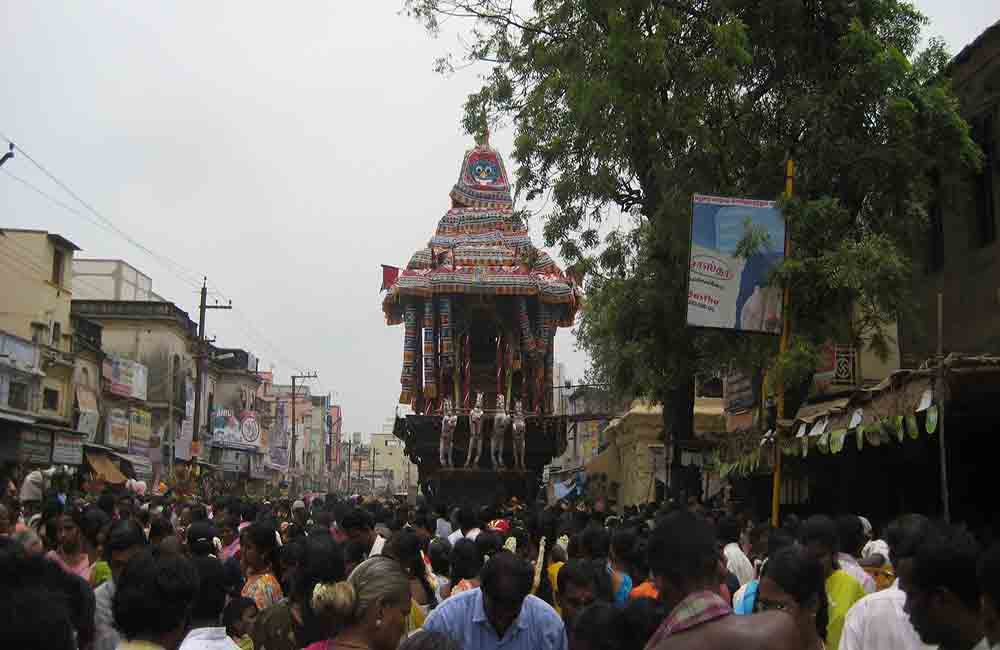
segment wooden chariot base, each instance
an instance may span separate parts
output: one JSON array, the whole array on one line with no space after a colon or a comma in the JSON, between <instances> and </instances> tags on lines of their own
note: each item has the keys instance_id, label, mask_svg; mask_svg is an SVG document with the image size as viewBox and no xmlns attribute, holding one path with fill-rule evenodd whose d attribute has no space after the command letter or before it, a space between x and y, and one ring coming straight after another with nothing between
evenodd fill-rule
<instances>
[{"instance_id":1,"label":"wooden chariot base","mask_svg":"<svg viewBox=\"0 0 1000 650\"><path fill-rule=\"evenodd\" d=\"M441 467L439 453L441 416L410 415L395 421L394 435L406 443L406 453L417 466L420 485L425 495L457 505L464 503L479 504L503 501L515 496L522 500L534 500L539 492L542 468L566 449L566 418L562 416L529 416L526 420L525 455L526 469L515 469L510 428L505 432L503 458L505 469L492 468L489 452L493 433L491 419L484 417L483 436L483 448L478 465L468 468L464 467L470 438L468 417L460 417L453 438L452 458L456 467Z\"/></svg>"}]
</instances>

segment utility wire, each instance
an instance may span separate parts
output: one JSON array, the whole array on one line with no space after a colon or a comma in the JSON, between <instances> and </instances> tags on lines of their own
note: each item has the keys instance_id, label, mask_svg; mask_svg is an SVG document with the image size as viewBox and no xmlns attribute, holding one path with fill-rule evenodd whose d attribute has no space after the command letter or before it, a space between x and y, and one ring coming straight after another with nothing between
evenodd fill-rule
<instances>
[{"instance_id":1,"label":"utility wire","mask_svg":"<svg viewBox=\"0 0 1000 650\"><path fill-rule=\"evenodd\" d=\"M1 169L9 176L35 192L71 213L86 219L95 225L112 231L159 262L178 279L194 289L200 289L199 275L168 257L155 252L145 246L116 225L92 206L21 147L0 131L0 137L11 145L53 182L83 206L100 221L95 220L85 213L67 204L26 180L5 169ZM270 348L276 359L290 366L298 372L304 372L302 365L289 359L277 346L272 343L258 330L244 313L234 308L234 312L238 313L247 326L256 334L256 338ZM217 287L211 287L212 293L228 300L230 299ZM99 291L96 287L81 280L83 284Z\"/></svg>"},{"instance_id":2,"label":"utility wire","mask_svg":"<svg viewBox=\"0 0 1000 650\"><path fill-rule=\"evenodd\" d=\"M200 288L198 281L199 275L168 257L157 253L148 248L117 226L89 203L82 198L71 188L57 177L20 146L12 141L0 131L0 136L10 144L53 182L62 189L102 222L103 226L119 235L134 246L162 263L175 274L188 276L182 281L196 288Z\"/></svg>"},{"instance_id":3,"label":"utility wire","mask_svg":"<svg viewBox=\"0 0 1000 650\"><path fill-rule=\"evenodd\" d=\"M101 228L108 229L106 226L89 215L58 199L32 183L4 168L0 168L6 175L54 204L73 214L78 216ZM196 289L200 287L196 284L192 285L191 283L181 278L177 278L186 285ZM97 288L90 285L93 288Z\"/></svg>"}]
</instances>

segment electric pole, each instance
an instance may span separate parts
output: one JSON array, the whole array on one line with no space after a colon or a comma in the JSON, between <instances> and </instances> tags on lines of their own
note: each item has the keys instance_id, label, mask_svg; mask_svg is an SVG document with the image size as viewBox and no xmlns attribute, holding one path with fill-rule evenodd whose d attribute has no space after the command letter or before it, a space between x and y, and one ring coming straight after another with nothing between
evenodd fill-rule
<instances>
[{"instance_id":1,"label":"electric pole","mask_svg":"<svg viewBox=\"0 0 1000 650\"><path fill-rule=\"evenodd\" d=\"M346 492L349 497L351 494L351 480L353 468L352 449L352 438L348 438L348 442L347 455L345 464L346 466Z\"/></svg>"},{"instance_id":2,"label":"electric pole","mask_svg":"<svg viewBox=\"0 0 1000 650\"><path fill-rule=\"evenodd\" d=\"M292 427L291 440L291 455L289 461L289 468L293 470L295 466L297 433L295 409L295 404L297 397L296 380L301 379L313 379L318 378L317 373L313 372L300 375L291 375L292 387L291 414ZM295 484L295 477L293 472L292 481L293 487Z\"/></svg>"},{"instance_id":3,"label":"electric pole","mask_svg":"<svg viewBox=\"0 0 1000 650\"><path fill-rule=\"evenodd\" d=\"M210 309L223 309L228 310L232 309L231 301L226 305L207 305L207 278L203 278L203 285L200 292L199 321L198 328L198 338L196 344L196 379L195 406L193 420L193 436L201 441L200 419L203 384L203 373L206 356L204 344L205 340L205 329L206 311ZM175 453L172 444L171 454Z\"/></svg>"}]
</instances>

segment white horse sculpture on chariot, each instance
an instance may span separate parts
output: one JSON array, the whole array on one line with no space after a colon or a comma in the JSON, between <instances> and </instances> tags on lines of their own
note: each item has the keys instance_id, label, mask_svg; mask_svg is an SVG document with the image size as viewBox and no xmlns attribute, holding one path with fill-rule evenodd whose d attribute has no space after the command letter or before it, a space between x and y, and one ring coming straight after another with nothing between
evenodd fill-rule
<instances>
[{"instance_id":1,"label":"white horse sculpture on chariot","mask_svg":"<svg viewBox=\"0 0 1000 650\"><path fill-rule=\"evenodd\" d=\"M515 469L526 470L525 455L526 423L522 408L521 400L515 401L515 410L512 419L512 431L514 458Z\"/></svg>"},{"instance_id":2,"label":"white horse sculpture on chariot","mask_svg":"<svg viewBox=\"0 0 1000 650\"><path fill-rule=\"evenodd\" d=\"M439 458L441 466L451 468L453 464L452 456L453 450L454 432L457 427L458 417L453 411L452 404L450 399L444 399L443 408L444 413L442 417L439 453Z\"/></svg>"},{"instance_id":3,"label":"white horse sculpture on chariot","mask_svg":"<svg viewBox=\"0 0 1000 650\"><path fill-rule=\"evenodd\" d=\"M494 469L498 470L504 469L503 456L504 442L507 428L510 423L510 415L507 413L504 395L497 395L496 411L493 420L493 428L491 442L491 459Z\"/></svg>"},{"instance_id":4,"label":"white horse sculpture on chariot","mask_svg":"<svg viewBox=\"0 0 1000 650\"><path fill-rule=\"evenodd\" d=\"M482 436L482 424L484 413L482 406L483 402L483 397L482 393L477 393L475 404L474 408L470 412L469 418L470 424L470 436L469 447L465 467L468 468L478 465L482 450L483 441Z\"/></svg>"}]
</instances>

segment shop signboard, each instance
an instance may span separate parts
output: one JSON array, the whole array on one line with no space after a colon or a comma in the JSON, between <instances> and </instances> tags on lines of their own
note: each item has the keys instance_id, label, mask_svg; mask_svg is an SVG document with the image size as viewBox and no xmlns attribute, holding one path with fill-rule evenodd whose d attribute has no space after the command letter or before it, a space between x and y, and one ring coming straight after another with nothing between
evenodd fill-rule
<instances>
[{"instance_id":1,"label":"shop signboard","mask_svg":"<svg viewBox=\"0 0 1000 650\"><path fill-rule=\"evenodd\" d=\"M104 360L102 373L108 390L112 394L124 397L136 399L143 401L147 400L147 382L148 372L146 366L134 361L119 357L108 357Z\"/></svg>"},{"instance_id":2,"label":"shop signboard","mask_svg":"<svg viewBox=\"0 0 1000 650\"><path fill-rule=\"evenodd\" d=\"M219 463L220 468L225 472L234 472L238 473L247 471L247 454L241 452L235 449L224 448L221 451Z\"/></svg>"},{"instance_id":3,"label":"shop signboard","mask_svg":"<svg viewBox=\"0 0 1000 650\"><path fill-rule=\"evenodd\" d=\"M106 423L106 444L111 447L122 450L127 450L129 439L129 417L128 412L124 409L116 408L112 408L107 410Z\"/></svg>"},{"instance_id":4,"label":"shop signboard","mask_svg":"<svg viewBox=\"0 0 1000 650\"><path fill-rule=\"evenodd\" d=\"M191 451L193 440L193 419L187 418L182 421L175 443L175 458L184 461L190 461L192 452Z\"/></svg>"},{"instance_id":5,"label":"shop signboard","mask_svg":"<svg viewBox=\"0 0 1000 650\"><path fill-rule=\"evenodd\" d=\"M52 453L52 460L53 464L79 465L83 463L83 437L67 433L55 433L53 442Z\"/></svg>"},{"instance_id":6,"label":"shop signboard","mask_svg":"<svg viewBox=\"0 0 1000 650\"><path fill-rule=\"evenodd\" d=\"M99 412L95 394L87 388L81 386L76 388L77 406L79 413L76 430L86 435L87 442L95 443L99 420Z\"/></svg>"},{"instance_id":7,"label":"shop signboard","mask_svg":"<svg viewBox=\"0 0 1000 650\"><path fill-rule=\"evenodd\" d=\"M152 431L152 417L151 412L144 409L136 408L131 408L130 415L129 453L141 456L148 456L151 445Z\"/></svg>"},{"instance_id":8,"label":"shop signboard","mask_svg":"<svg viewBox=\"0 0 1000 650\"><path fill-rule=\"evenodd\" d=\"M52 448L52 437L49 432L25 429L21 431L18 457L20 462L28 464L46 465L50 463Z\"/></svg>"},{"instance_id":9,"label":"shop signboard","mask_svg":"<svg viewBox=\"0 0 1000 650\"><path fill-rule=\"evenodd\" d=\"M287 418L285 412L285 403L279 400L276 406L276 421L271 433L268 450L269 449L270 460L272 465L281 468L288 468L288 442L289 438Z\"/></svg>"},{"instance_id":10,"label":"shop signboard","mask_svg":"<svg viewBox=\"0 0 1000 650\"><path fill-rule=\"evenodd\" d=\"M736 198L695 195L693 199L692 236L689 272L687 321L689 326L774 334L780 334L782 293L779 287L769 285L771 271L782 262L784 255L785 223L776 202ZM761 244L747 256L740 256L738 249L751 232L757 234L766 234Z\"/></svg>"}]
</instances>

